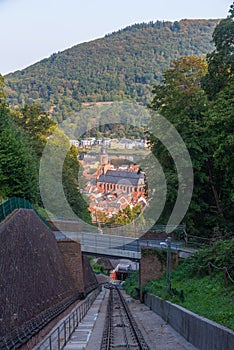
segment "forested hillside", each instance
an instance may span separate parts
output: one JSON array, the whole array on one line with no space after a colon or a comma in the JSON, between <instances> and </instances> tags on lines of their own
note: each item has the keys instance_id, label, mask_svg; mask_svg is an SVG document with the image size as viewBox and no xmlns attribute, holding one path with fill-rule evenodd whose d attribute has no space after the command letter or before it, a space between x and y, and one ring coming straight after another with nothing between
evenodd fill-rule
<instances>
[{"instance_id":1,"label":"forested hillside","mask_svg":"<svg viewBox=\"0 0 234 350\"><path fill-rule=\"evenodd\" d=\"M50 112L60 122L75 111L79 110L82 102L130 100L140 102L145 104L150 101L152 86L162 80L163 71L169 67L171 61L180 57L189 55L202 56L213 50L213 46L211 42L212 34L218 20L185 20L178 22L153 22L134 25L96 40L78 45L53 55L23 70L5 76L5 81L7 88L7 94L11 106L35 103L42 105L45 110Z\"/></svg>"}]
</instances>

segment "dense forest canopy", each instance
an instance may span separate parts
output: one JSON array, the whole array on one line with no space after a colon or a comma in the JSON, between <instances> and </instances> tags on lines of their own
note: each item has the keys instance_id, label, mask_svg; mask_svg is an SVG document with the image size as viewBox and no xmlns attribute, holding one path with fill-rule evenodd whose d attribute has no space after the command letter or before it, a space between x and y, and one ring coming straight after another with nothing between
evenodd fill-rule
<instances>
[{"instance_id":1,"label":"dense forest canopy","mask_svg":"<svg viewBox=\"0 0 234 350\"><path fill-rule=\"evenodd\" d=\"M185 20L177 22L164 22L160 21L133 25L117 32L107 35L103 38L77 45L62 52L57 53L23 70L7 75L5 81L7 88L7 94L9 102L12 107L35 103L40 104L44 110L49 112L60 122L80 109L82 102L129 100L146 104L150 99L152 86L162 80L163 71L169 67L171 61L180 57L190 55L203 56L215 48L211 42L212 33L218 20Z\"/></svg>"}]
</instances>

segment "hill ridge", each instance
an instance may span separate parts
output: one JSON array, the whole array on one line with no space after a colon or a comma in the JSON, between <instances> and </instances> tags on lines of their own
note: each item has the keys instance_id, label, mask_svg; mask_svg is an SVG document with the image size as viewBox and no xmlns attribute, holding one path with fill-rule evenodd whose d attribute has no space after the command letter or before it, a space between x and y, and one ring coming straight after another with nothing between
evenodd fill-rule
<instances>
[{"instance_id":1,"label":"hill ridge","mask_svg":"<svg viewBox=\"0 0 234 350\"><path fill-rule=\"evenodd\" d=\"M81 103L86 102L119 101L128 100L147 104L150 99L153 85L161 82L163 71L169 67L171 61L180 57L189 55L204 56L213 50L212 35L214 28L220 20L193 20L186 19L173 22L168 21L164 22L160 21L135 24L97 39L79 44L60 52L56 53L22 70L11 73L5 76L6 89L10 104L13 107L34 103L41 104L45 110L49 111L60 122L81 109Z\"/></svg>"}]
</instances>

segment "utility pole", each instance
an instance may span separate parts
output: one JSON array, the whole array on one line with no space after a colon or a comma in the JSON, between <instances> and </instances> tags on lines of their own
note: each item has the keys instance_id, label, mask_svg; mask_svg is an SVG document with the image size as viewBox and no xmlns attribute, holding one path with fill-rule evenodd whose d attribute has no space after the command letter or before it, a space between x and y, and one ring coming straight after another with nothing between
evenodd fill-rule
<instances>
[{"instance_id":1,"label":"utility pole","mask_svg":"<svg viewBox=\"0 0 234 350\"><path fill-rule=\"evenodd\" d=\"M171 237L168 237L165 241L167 245L167 256L166 273L166 291L168 295L170 291L170 273L171 257Z\"/></svg>"}]
</instances>

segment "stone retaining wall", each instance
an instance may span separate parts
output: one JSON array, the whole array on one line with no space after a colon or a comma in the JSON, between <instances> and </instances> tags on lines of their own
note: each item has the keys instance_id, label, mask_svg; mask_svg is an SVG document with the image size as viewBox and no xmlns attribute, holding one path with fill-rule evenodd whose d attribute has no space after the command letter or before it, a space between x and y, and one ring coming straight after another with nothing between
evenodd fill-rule
<instances>
[{"instance_id":1,"label":"stone retaining wall","mask_svg":"<svg viewBox=\"0 0 234 350\"><path fill-rule=\"evenodd\" d=\"M159 248L147 247L141 249L140 273L140 299L142 302L142 289L147 282L158 278L162 276L166 269L166 263L167 255L166 251ZM170 270L175 269L178 265L178 252L171 252L171 257Z\"/></svg>"},{"instance_id":2,"label":"stone retaining wall","mask_svg":"<svg viewBox=\"0 0 234 350\"><path fill-rule=\"evenodd\" d=\"M147 293L144 298L145 304L154 312L160 316L188 341L200 350L234 350L234 332L225 327L198 315L180 306L171 303L151 294Z\"/></svg>"},{"instance_id":3,"label":"stone retaining wall","mask_svg":"<svg viewBox=\"0 0 234 350\"><path fill-rule=\"evenodd\" d=\"M84 292L85 288L84 283L83 268L82 255L80 242L67 239L68 240L64 239L65 240L61 240L57 241L57 242L59 249L64 261L64 263L69 273L73 280L75 286L78 292Z\"/></svg>"}]
</instances>

